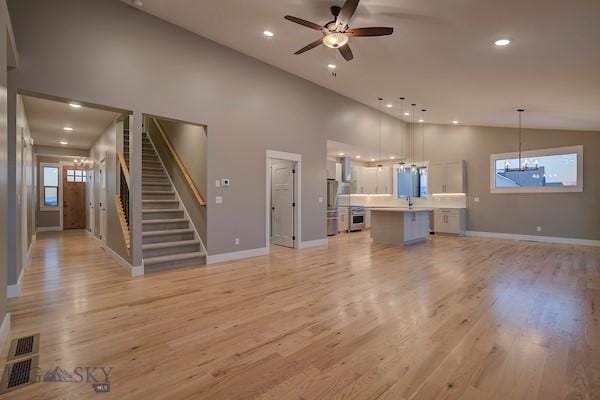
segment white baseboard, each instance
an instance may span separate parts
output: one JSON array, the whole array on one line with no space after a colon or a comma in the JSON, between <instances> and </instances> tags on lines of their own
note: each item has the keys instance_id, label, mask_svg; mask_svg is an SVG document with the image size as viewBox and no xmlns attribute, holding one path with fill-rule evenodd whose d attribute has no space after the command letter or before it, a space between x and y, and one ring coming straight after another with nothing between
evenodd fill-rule
<instances>
[{"instance_id":1,"label":"white baseboard","mask_svg":"<svg viewBox=\"0 0 600 400\"><path fill-rule=\"evenodd\" d=\"M55 226L51 227L38 227L36 228L36 232L47 232L62 231L62 227L60 226Z\"/></svg>"},{"instance_id":2,"label":"white baseboard","mask_svg":"<svg viewBox=\"0 0 600 400\"><path fill-rule=\"evenodd\" d=\"M124 259L107 245L100 239L95 236L94 234L89 231L86 231L89 236L98 243L98 245L104 249L117 263L129 271L132 277L135 277L144 275L143 270L143 266L132 266L128 261Z\"/></svg>"},{"instance_id":3,"label":"white baseboard","mask_svg":"<svg viewBox=\"0 0 600 400\"><path fill-rule=\"evenodd\" d=\"M481 237L502 239L517 240L541 242L549 243L594 246L600 246L600 240L579 239L575 238L553 237L549 236L527 235L500 233L489 232L471 231L467 231L465 236L477 237Z\"/></svg>"},{"instance_id":4,"label":"white baseboard","mask_svg":"<svg viewBox=\"0 0 600 400\"><path fill-rule=\"evenodd\" d=\"M4 349L5 344L6 340L8 337L10 332L11 322L11 313L6 312L4 319L0 327L0 349Z\"/></svg>"},{"instance_id":5,"label":"white baseboard","mask_svg":"<svg viewBox=\"0 0 600 400\"><path fill-rule=\"evenodd\" d=\"M300 242L299 247L299 249L304 249L314 247L324 246L328 246L328 238L323 238L325 239L320 239L308 241L304 241Z\"/></svg>"},{"instance_id":6,"label":"white baseboard","mask_svg":"<svg viewBox=\"0 0 600 400\"><path fill-rule=\"evenodd\" d=\"M211 264L224 262L238 260L247 258L261 256L269 254L269 250L266 246L262 248L259 248L246 250L235 252L225 253L207 256L207 264Z\"/></svg>"}]
</instances>

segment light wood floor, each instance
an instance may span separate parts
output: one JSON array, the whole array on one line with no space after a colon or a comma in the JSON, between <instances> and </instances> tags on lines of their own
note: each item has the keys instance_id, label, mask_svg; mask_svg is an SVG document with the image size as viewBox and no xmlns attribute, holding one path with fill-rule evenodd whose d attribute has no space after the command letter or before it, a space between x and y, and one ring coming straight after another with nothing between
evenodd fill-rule
<instances>
[{"instance_id":1,"label":"light wood floor","mask_svg":"<svg viewBox=\"0 0 600 400\"><path fill-rule=\"evenodd\" d=\"M426 243L404 248L373 245L365 232L331 238L329 248L278 251L268 256L233 263L165 272L133 279L84 234L49 234L39 238L33 251L33 263L25 274L21 298L8 302L13 322L12 337L41 332L40 365L43 370L81 366L111 366L111 394L95 394L89 385L69 383L39 383L0 398L21 399L224 399L372 399L385 400L422 399L505 400L600 399L600 249L487 239L436 237Z\"/></svg>"}]
</instances>

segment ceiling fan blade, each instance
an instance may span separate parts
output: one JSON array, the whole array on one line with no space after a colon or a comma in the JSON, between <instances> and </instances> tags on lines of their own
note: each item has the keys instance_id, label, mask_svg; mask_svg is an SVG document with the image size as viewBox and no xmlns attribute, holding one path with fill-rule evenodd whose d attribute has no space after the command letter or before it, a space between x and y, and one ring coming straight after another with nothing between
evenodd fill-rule
<instances>
[{"instance_id":1,"label":"ceiling fan blade","mask_svg":"<svg viewBox=\"0 0 600 400\"><path fill-rule=\"evenodd\" d=\"M299 18L289 15L287 15L283 18L290 21L304 26L312 29L321 31L324 30L324 27L312 22Z\"/></svg>"},{"instance_id":2,"label":"ceiling fan blade","mask_svg":"<svg viewBox=\"0 0 600 400\"><path fill-rule=\"evenodd\" d=\"M352 51L347 43L345 46L339 47L339 51L346 61L351 61L354 57Z\"/></svg>"},{"instance_id":3,"label":"ceiling fan blade","mask_svg":"<svg viewBox=\"0 0 600 400\"><path fill-rule=\"evenodd\" d=\"M296 55L298 55L317 47L322 44L322 39L320 39L316 41L311 43L294 53Z\"/></svg>"},{"instance_id":4,"label":"ceiling fan blade","mask_svg":"<svg viewBox=\"0 0 600 400\"><path fill-rule=\"evenodd\" d=\"M350 20L354 14L358 6L360 0L346 0L345 4L344 4L336 21L336 29L342 28L342 29L348 25Z\"/></svg>"},{"instance_id":5,"label":"ceiling fan blade","mask_svg":"<svg viewBox=\"0 0 600 400\"><path fill-rule=\"evenodd\" d=\"M390 35L394 33L394 29L390 27L369 27L365 28L361 28L351 29L345 32L350 36L357 37L366 37L381 36Z\"/></svg>"}]
</instances>

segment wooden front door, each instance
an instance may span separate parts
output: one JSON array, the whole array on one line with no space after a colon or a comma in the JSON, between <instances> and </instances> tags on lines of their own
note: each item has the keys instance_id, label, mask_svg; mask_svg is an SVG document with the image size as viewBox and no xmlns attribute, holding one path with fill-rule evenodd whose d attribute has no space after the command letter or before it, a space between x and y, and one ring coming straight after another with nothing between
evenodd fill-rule
<instances>
[{"instance_id":1,"label":"wooden front door","mask_svg":"<svg viewBox=\"0 0 600 400\"><path fill-rule=\"evenodd\" d=\"M66 166L63 169L63 229L85 229L85 190L86 180L85 171Z\"/></svg>"}]
</instances>

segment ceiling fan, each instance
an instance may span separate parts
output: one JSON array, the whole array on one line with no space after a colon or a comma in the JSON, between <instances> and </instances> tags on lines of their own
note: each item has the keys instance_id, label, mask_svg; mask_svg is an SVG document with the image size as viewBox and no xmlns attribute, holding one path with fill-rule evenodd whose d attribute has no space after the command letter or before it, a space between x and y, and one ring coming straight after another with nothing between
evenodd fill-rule
<instances>
[{"instance_id":1,"label":"ceiling fan","mask_svg":"<svg viewBox=\"0 0 600 400\"><path fill-rule=\"evenodd\" d=\"M311 43L294 53L297 55L317 47L322 44L330 48L337 49L347 62L355 58L348 44L350 37L370 37L390 35L394 32L392 27L371 27L350 29L349 23L357 8L360 0L346 0L345 4L341 7L333 6L330 9L335 19L322 26L312 22L286 14L285 19L312 29L322 32L323 37Z\"/></svg>"}]
</instances>

